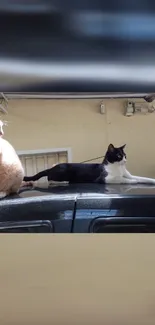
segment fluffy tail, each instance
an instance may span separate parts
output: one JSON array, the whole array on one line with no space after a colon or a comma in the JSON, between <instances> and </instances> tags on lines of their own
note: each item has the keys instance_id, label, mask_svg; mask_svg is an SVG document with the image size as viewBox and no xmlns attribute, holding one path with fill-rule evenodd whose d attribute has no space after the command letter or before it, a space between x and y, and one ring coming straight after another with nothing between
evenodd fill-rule
<instances>
[{"instance_id":1,"label":"fluffy tail","mask_svg":"<svg viewBox=\"0 0 155 325\"><path fill-rule=\"evenodd\" d=\"M48 175L48 173L50 169L46 169L46 170L40 172L33 176L25 176L23 180L23 181L27 182L32 181L36 181L43 177L49 176Z\"/></svg>"}]
</instances>

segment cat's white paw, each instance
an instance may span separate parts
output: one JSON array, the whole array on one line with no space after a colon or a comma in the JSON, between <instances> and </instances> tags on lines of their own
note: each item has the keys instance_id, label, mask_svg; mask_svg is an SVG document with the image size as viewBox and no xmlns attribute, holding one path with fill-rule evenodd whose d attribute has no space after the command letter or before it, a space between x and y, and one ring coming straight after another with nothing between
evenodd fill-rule
<instances>
[{"instance_id":1,"label":"cat's white paw","mask_svg":"<svg viewBox=\"0 0 155 325\"><path fill-rule=\"evenodd\" d=\"M69 183L70 182L64 181L60 182L54 181L49 181L48 184L50 186L57 186L68 185Z\"/></svg>"},{"instance_id":2,"label":"cat's white paw","mask_svg":"<svg viewBox=\"0 0 155 325\"><path fill-rule=\"evenodd\" d=\"M134 179L131 179L130 182L130 184L138 184L138 181Z\"/></svg>"},{"instance_id":3,"label":"cat's white paw","mask_svg":"<svg viewBox=\"0 0 155 325\"><path fill-rule=\"evenodd\" d=\"M7 196L7 193L5 192L0 192L0 199L1 199Z\"/></svg>"},{"instance_id":4,"label":"cat's white paw","mask_svg":"<svg viewBox=\"0 0 155 325\"><path fill-rule=\"evenodd\" d=\"M31 186L31 188L34 184L34 182L33 181L29 181L29 182L22 181L22 183L20 187L27 187Z\"/></svg>"}]
</instances>

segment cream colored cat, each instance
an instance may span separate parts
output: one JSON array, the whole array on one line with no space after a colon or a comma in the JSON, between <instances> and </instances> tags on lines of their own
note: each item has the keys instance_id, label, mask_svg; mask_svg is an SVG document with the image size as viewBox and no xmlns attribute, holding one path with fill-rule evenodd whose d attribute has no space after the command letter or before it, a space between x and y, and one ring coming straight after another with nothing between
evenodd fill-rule
<instances>
[{"instance_id":1,"label":"cream colored cat","mask_svg":"<svg viewBox=\"0 0 155 325\"><path fill-rule=\"evenodd\" d=\"M0 198L3 198L8 195L13 193L17 193L20 187L26 184L23 183L24 171L22 165L19 158L11 144L3 138L4 133L3 131L3 127L4 123L0 120Z\"/></svg>"}]
</instances>

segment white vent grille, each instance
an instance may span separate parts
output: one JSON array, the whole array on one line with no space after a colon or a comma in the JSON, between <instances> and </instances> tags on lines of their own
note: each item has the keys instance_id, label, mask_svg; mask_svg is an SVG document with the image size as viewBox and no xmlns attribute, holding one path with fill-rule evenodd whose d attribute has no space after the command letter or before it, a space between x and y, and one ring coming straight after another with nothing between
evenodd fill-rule
<instances>
[{"instance_id":1,"label":"white vent grille","mask_svg":"<svg viewBox=\"0 0 155 325\"><path fill-rule=\"evenodd\" d=\"M68 156L68 152L64 150L65 151L58 152L60 151L54 152L50 152L44 153L46 152L41 153L41 152L37 153L33 154L35 153L18 153L25 171L25 176L30 176L35 174L43 170L50 168L55 164L67 162L69 161ZM43 183L47 182L47 179L46 178L42 178L36 183Z\"/></svg>"}]
</instances>

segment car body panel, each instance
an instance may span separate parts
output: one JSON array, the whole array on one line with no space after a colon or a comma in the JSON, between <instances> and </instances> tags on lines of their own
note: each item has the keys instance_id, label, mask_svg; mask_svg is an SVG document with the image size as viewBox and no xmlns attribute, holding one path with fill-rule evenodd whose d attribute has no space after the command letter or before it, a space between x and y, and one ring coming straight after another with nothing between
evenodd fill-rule
<instances>
[{"instance_id":1,"label":"car body panel","mask_svg":"<svg viewBox=\"0 0 155 325\"><path fill-rule=\"evenodd\" d=\"M21 189L18 195L14 196L11 196L0 201L0 227L3 226L3 233L4 231L4 223L8 223L10 228L12 222L16 223L19 227L19 223L23 224L25 222L51 222L52 232L68 233L72 232L79 233L85 233L92 232L92 223L99 218L106 218L105 222L114 222L118 217L120 221L126 218L145 218L148 217L147 222L151 222L153 231L153 225L155 214L155 187L151 186L135 186L114 185L84 184L78 184L74 185L52 186L43 185L42 187L26 188Z\"/></svg>"}]
</instances>

